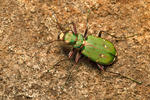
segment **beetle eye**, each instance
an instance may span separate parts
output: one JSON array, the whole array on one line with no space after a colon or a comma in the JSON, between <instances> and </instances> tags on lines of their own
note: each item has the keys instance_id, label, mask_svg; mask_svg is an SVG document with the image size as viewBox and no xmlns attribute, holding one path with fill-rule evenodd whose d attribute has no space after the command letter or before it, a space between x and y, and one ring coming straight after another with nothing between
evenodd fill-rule
<instances>
[{"instance_id":1,"label":"beetle eye","mask_svg":"<svg viewBox=\"0 0 150 100\"><path fill-rule=\"evenodd\" d=\"M63 32L62 34L61 32L58 36L59 41L60 40L63 40L64 36Z\"/></svg>"}]
</instances>

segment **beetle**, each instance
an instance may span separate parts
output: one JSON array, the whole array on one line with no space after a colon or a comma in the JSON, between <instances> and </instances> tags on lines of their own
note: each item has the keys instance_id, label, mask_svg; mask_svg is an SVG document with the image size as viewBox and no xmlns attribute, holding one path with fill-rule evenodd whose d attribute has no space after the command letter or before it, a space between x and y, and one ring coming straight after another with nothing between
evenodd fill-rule
<instances>
[{"instance_id":1,"label":"beetle","mask_svg":"<svg viewBox=\"0 0 150 100\"><path fill-rule=\"evenodd\" d=\"M112 64L115 60L117 56L116 55L116 50L112 42L109 41L105 39L101 38L101 34L105 31L101 31L98 33L98 37L96 37L92 35L87 36L88 30L88 23L85 30L84 35L81 34L77 32L76 26L73 22L71 23L73 26L73 30L65 32L63 32L58 35L58 39L65 42L67 44L72 45L72 48L68 55L70 59L74 53L75 52L77 51L75 58L75 60L76 64L79 60L81 56L81 54L87 57L92 60L92 61L97 63L98 67L102 70L103 70L104 66ZM62 31L62 28L57 21L57 24L60 28Z\"/></svg>"},{"instance_id":2,"label":"beetle","mask_svg":"<svg viewBox=\"0 0 150 100\"><path fill-rule=\"evenodd\" d=\"M85 31L83 36L82 34L77 32L76 26L73 22L71 23L73 26L73 30L65 30L64 32L64 29L57 20L55 16L55 21L57 24L57 25L62 32L58 35L58 39L55 41L63 41L67 44L72 45L72 48L68 55L69 58L71 58L76 51L75 62L77 63L79 60L81 56L81 54L87 57L96 63L97 63L98 67L103 71L104 70L104 66L107 66L113 64L116 60L117 62L117 52L115 47L113 43L107 40L102 38L101 35L103 32L115 38L123 38L121 37L117 37L108 33L105 31L99 31L98 35L97 37L92 35L87 36L88 28L88 16L87 18L87 22ZM125 76L115 72L109 71L105 71L107 72L115 74L127 79L128 79L139 84L142 84L142 82L140 82L130 77ZM132 36L125 37L125 38L129 38L139 34L135 34ZM123 39L118 39L121 40ZM52 41L53 42L56 40ZM67 81L69 78L68 76L68 78ZM116 41L118 41L117 39Z\"/></svg>"}]
</instances>

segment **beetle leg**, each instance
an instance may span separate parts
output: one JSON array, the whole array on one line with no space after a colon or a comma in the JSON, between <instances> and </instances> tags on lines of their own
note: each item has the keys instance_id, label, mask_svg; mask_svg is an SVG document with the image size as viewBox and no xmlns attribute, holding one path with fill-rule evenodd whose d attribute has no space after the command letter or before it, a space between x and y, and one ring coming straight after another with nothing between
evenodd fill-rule
<instances>
[{"instance_id":1,"label":"beetle leg","mask_svg":"<svg viewBox=\"0 0 150 100\"><path fill-rule=\"evenodd\" d=\"M84 34L84 38L86 38L88 30L88 17L87 19L86 28Z\"/></svg>"},{"instance_id":2,"label":"beetle leg","mask_svg":"<svg viewBox=\"0 0 150 100\"><path fill-rule=\"evenodd\" d=\"M77 31L76 26L74 22L72 22L74 33L76 35L77 35Z\"/></svg>"},{"instance_id":3,"label":"beetle leg","mask_svg":"<svg viewBox=\"0 0 150 100\"><path fill-rule=\"evenodd\" d=\"M88 30L88 25L85 30L84 35L83 37L86 38Z\"/></svg>"},{"instance_id":4,"label":"beetle leg","mask_svg":"<svg viewBox=\"0 0 150 100\"><path fill-rule=\"evenodd\" d=\"M118 38L123 38L121 37L117 37L114 35L108 33L107 31L100 31L98 37L100 35L101 37L100 32L102 35L102 32L105 34L110 35L112 37L117 39Z\"/></svg>"},{"instance_id":5,"label":"beetle leg","mask_svg":"<svg viewBox=\"0 0 150 100\"><path fill-rule=\"evenodd\" d=\"M98 36L99 37L101 37L101 35L103 31L99 31Z\"/></svg>"},{"instance_id":6,"label":"beetle leg","mask_svg":"<svg viewBox=\"0 0 150 100\"><path fill-rule=\"evenodd\" d=\"M88 30L88 15L87 17L86 24L86 28L84 34L84 38L86 38Z\"/></svg>"},{"instance_id":7,"label":"beetle leg","mask_svg":"<svg viewBox=\"0 0 150 100\"><path fill-rule=\"evenodd\" d=\"M76 64L79 60L81 56L81 53L78 51L75 58L75 59Z\"/></svg>"},{"instance_id":8,"label":"beetle leg","mask_svg":"<svg viewBox=\"0 0 150 100\"><path fill-rule=\"evenodd\" d=\"M104 66L103 66L99 64L96 65L100 68L100 70L104 71Z\"/></svg>"},{"instance_id":9,"label":"beetle leg","mask_svg":"<svg viewBox=\"0 0 150 100\"><path fill-rule=\"evenodd\" d=\"M72 73L75 68L79 68L75 66L77 65L71 65L71 66L73 69L69 71L69 73L65 83L65 85L68 85L68 83L70 80L72 76Z\"/></svg>"},{"instance_id":10,"label":"beetle leg","mask_svg":"<svg viewBox=\"0 0 150 100\"><path fill-rule=\"evenodd\" d=\"M75 48L71 48L73 49L69 52L68 57L71 58L75 51Z\"/></svg>"}]
</instances>

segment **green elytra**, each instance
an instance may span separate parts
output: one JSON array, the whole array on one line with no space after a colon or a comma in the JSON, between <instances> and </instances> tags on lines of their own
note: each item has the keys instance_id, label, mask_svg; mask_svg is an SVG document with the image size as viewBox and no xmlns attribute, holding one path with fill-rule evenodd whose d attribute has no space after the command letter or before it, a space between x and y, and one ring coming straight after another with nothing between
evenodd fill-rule
<instances>
[{"instance_id":1,"label":"green elytra","mask_svg":"<svg viewBox=\"0 0 150 100\"><path fill-rule=\"evenodd\" d=\"M63 40L67 43L74 46L73 47L73 48L78 49L80 50L81 54L82 54L98 64L103 65L109 65L113 63L115 59L116 55L116 50L113 44L109 41L99 37L97 37L90 35L85 38L84 37L82 34L76 34L73 32L67 32L69 33L65 33L63 37Z\"/></svg>"}]
</instances>

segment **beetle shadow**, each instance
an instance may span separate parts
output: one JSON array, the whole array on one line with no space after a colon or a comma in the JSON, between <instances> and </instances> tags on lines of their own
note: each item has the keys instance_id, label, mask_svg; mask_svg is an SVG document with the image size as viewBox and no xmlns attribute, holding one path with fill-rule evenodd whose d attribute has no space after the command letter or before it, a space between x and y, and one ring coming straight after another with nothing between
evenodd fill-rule
<instances>
[{"instance_id":1,"label":"beetle shadow","mask_svg":"<svg viewBox=\"0 0 150 100\"><path fill-rule=\"evenodd\" d=\"M70 52L70 48L65 46L60 46L61 49L63 54L67 56L68 56L69 52Z\"/></svg>"},{"instance_id":2,"label":"beetle shadow","mask_svg":"<svg viewBox=\"0 0 150 100\"><path fill-rule=\"evenodd\" d=\"M103 70L102 70L98 67L97 63L91 60L87 57L83 56L82 60L81 58L82 62L84 62L84 64L85 64L89 67L96 70L99 70L99 72L102 72ZM113 64L113 63L109 65L103 65L103 66L104 71L108 68L112 66Z\"/></svg>"}]
</instances>

